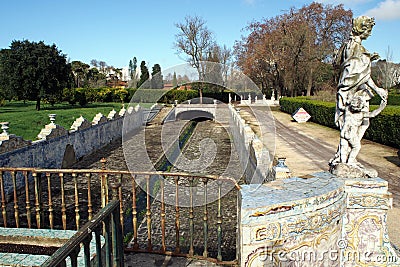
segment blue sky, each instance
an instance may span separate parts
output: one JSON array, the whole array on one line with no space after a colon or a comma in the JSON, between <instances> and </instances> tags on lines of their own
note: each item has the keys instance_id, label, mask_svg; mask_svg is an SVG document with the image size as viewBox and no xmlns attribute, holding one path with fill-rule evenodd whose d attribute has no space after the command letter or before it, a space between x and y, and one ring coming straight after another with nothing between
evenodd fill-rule
<instances>
[{"instance_id":1,"label":"blue sky","mask_svg":"<svg viewBox=\"0 0 400 267\"><path fill-rule=\"evenodd\" d=\"M127 66L130 59L136 56L139 62L144 60L151 66L158 63L165 69L184 62L183 56L178 56L173 46L177 29L174 23L183 22L186 15L197 15L206 20L207 26L214 34L217 43L230 47L244 34L243 29L250 22L272 17L282 13L292 7L300 7L312 1L290 0L277 1L267 0L231 0L227 1L219 0L153 0L149 1L123 0L106 1L100 0L19 0L15 1L3 1L1 5L0 25L0 48L7 48L13 40L43 41L48 44L56 44L70 60L78 60L89 63L91 59L103 60L109 65L120 67ZM388 47L392 50L392 60L400 63L400 0L347 0L343 1L323 0L322 3L335 4L343 3L345 7L353 10L355 16L367 14L376 17L376 25L370 38L363 43L370 52L378 52L382 58L386 58Z\"/></svg>"}]
</instances>

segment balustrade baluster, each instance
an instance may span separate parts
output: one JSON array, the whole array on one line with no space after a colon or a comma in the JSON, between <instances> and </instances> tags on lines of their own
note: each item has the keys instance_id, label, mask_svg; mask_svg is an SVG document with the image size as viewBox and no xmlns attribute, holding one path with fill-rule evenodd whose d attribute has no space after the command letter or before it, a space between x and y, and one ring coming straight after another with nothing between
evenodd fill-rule
<instances>
[{"instance_id":1,"label":"balustrade baluster","mask_svg":"<svg viewBox=\"0 0 400 267\"><path fill-rule=\"evenodd\" d=\"M80 220L79 205L79 201L78 186L78 182L77 175L76 173L72 173L73 180L74 184L74 188L75 202L75 213L76 225L76 229L79 230L80 226Z\"/></svg>"},{"instance_id":2,"label":"balustrade baluster","mask_svg":"<svg viewBox=\"0 0 400 267\"><path fill-rule=\"evenodd\" d=\"M133 247L134 249L138 249L139 245L138 244L138 234L137 215L136 196L136 175L133 175L132 180L132 214L133 232L133 240L134 242Z\"/></svg>"},{"instance_id":3,"label":"balustrade baluster","mask_svg":"<svg viewBox=\"0 0 400 267\"><path fill-rule=\"evenodd\" d=\"M13 187L14 205L14 215L15 219L16 227L19 228L19 210L18 201L17 188L16 179L16 175L15 171L11 171L12 183Z\"/></svg>"},{"instance_id":4,"label":"balustrade baluster","mask_svg":"<svg viewBox=\"0 0 400 267\"><path fill-rule=\"evenodd\" d=\"M190 242L189 255L192 256L194 255L194 216L193 197L194 178L195 177L190 177L189 179L190 185L189 189L190 197L189 195L190 199L189 220L189 228Z\"/></svg>"},{"instance_id":5,"label":"balustrade baluster","mask_svg":"<svg viewBox=\"0 0 400 267\"><path fill-rule=\"evenodd\" d=\"M151 205L150 186L150 175L146 175L145 177L146 181L146 199L147 203L146 206L147 230L147 237L148 241L147 248L148 251L152 251L152 240L151 221Z\"/></svg>"},{"instance_id":6,"label":"balustrade baluster","mask_svg":"<svg viewBox=\"0 0 400 267\"><path fill-rule=\"evenodd\" d=\"M91 173L86 173L87 182L88 192L88 216L89 222L92 219L93 215L92 205L92 201L91 184Z\"/></svg>"},{"instance_id":7,"label":"balustrade baluster","mask_svg":"<svg viewBox=\"0 0 400 267\"><path fill-rule=\"evenodd\" d=\"M179 176L175 176L174 181L175 179L175 221L176 239L176 246L175 251L176 253L180 253L180 222L179 218L180 218L179 199L179 183L178 185L179 180Z\"/></svg>"},{"instance_id":8,"label":"balustrade baluster","mask_svg":"<svg viewBox=\"0 0 400 267\"><path fill-rule=\"evenodd\" d=\"M63 230L66 230L66 207L65 198L64 181L64 175L63 173L59 173L60 182L61 196L61 208L62 218Z\"/></svg>"},{"instance_id":9,"label":"balustrade baluster","mask_svg":"<svg viewBox=\"0 0 400 267\"><path fill-rule=\"evenodd\" d=\"M102 208L103 208L107 205L109 201L108 194L108 174L101 174L101 190Z\"/></svg>"},{"instance_id":10,"label":"balustrade baluster","mask_svg":"<svg viewBox=\"0 0 400 267\"><path fill-rule=\"evenodd\" d=\"M123 174L120 174L118 180L118 184L120 185L118 189L118 196L120 204L120 218L122 230L123 233L124 231L124 212L123 203L122 186Z\"/></svg>"},{"instance_id":11,"label":"balustrade baluster","mask_svg":"<svg viewBox=\"0 0 400 267\"><path fill-rule=\"evenodd\" d=\"M112 214L112 222L111 220L112 227L112 231L113 253L113 266L122 266L123 262L123 252L117 244L121 244L123 243L122 238L122 233L120 225L120 214L118 210L114 210ZM117 200L119 198L117 194L118 194L119 188L121 188L121 184L117 184L112 186L113 194L113 200Z\"/></svg>"},{"instance_id":12,"label":"balustrade baluster","mask_svg":"<svg viewBox=\"0 0 400 267\"><path fill-rule=\"evenodd\" d=\"M203 178L204 190L204 218L203 216L204 226L204 248L203 255L204 257L208 257L208 220L207 201L207 184L208 180L207 178Z\"/></svg>"},{"instance_id":13,"label":"balustrade baluster","mask_svg":"<svg viewBox=\"0 0 400 267\"><path fill-rule=\"evenodd\" d=\"M7 227L7 218L6 205L6 201L4 189L3 175L4 173L2 172L4 171L0 172L0 186L2 201L1 199L2 213L4 227L8 228Z\"/></svg>"},{"instance_id":14,"label":"balustrade baluster","mask_svg":"<svg viewBox=\"0 0 400 267\"><path fill-rule=\"evenodd\" d=\"M28 227L30 230L31 226L31 209L29 195L29 186L28 173L27 171L23 171L23 175L25 180L25 187L26 209L26 214Z\"/></svg>"},{"instance_id":15,"label":"balustrade baluster","mask_svg":"<svg viewBox=\"0 0 400 267\"><path fill-rule=\"evenodd\" d=\"M91 266L91 259L90 248L90 244L92 237L91 233L84 241L83 243L84 251L84 256L85 266Z\"/></svg>"},{"instance_id":16,"label":"balustrade baluster","mask_svg":"<svg viewBox=\"0 0 400 267\"><path fill-rule=\"evenodd\" d=\"M161 251L164 252L166 251L165 236L165 224L166 218L164 197L164 177L162 176L160 180L160 188L161 192L160 192L161 210L161 223L162 241L162 246Z\"/></svg>"},{"instance_id":17,"label":"balustrade baluster","mask_svg":"<svg viewBox=\"0 0 400 267\"><path fill-rule=\"evenodd\" d=\"M217 247L218 252L217 256L217 260L222 261L222 224L221 205L221 197L222 199L221 190L222 182L221 180L217 180L218 188L218 194L217 221L217 239L218 245L217 243L218 249Z\"/></svg>"},{"instance_id":18,"label":"balustrade baluster","mask_svg":"<svg viewBox=\"0 0 400 267\"><path fill-rule=\"evenodd\" d=\"M106 263L106 267L112 267L112 242L111 238L110 225L111 219L112 218L108 217L104 220L104 227L105 231L104 235L105 241L105 249Z\"/></svg>"},{"instance_id":19,"label":"balustrade baluster","mask_svg":"<svg viewBox=\"0 0 400 267\"><path fill-rule=\"evenodd\" d=\"M41 191L42 193L41 186L40 175L39 173L39 178L36 172L33 175L34 179L35 195L35 209L36 217L37 229L40 229L41 227L41 218L42 214L41 205Z\"/></svg>"},{"instance_id":20,"label":"balustrade baluster","mask_svg":"<svg viewBox=\"0 0 400 267\"><path fill-rule=\"evenodd\" d=\"M97 263L97 267L101 267L103 266L102 261L102 253L101 238L101 234L102 230L101 227L99 227L95 229L95 233L96 249L96 256L98 261Z\"/></svg>"},{"instance_id":21,"label":"balustrade baluster","mask_svg":"<svg viewBox=\"0 0 400 267\"><path fill-rule=\"evenodd\" d=\"M100 207L104 208L107 205L108 201L108 175L104 173L102 173L101 176L101 192L102 206ZM100 161L102 166L101 168L104 172L106 169L106 162L107 162L106 158L102 158Z\"/></svg>"},{"instance_id":22,"label":"balustrade baluster","mask_svg":"<svg viewBox=\"0 0 400 267\"><path fill-rule=\"evenodd\" d=\"M53 209L52 197L51 190L51 175L50 173L46 173L47 180L48 184L48 204L49 216L50 228L53 229L54 229Z\"/></svg>"},{"instance_id":23,"label":"balustrade baluster","mask_svg":"<svg viewBox=\"0 0 400 267\"><path fill-rule=\"evenodd\" d=\"M71 266L74 267L78 267L78 260L77 260L79 252L79 246L77 249L70 253L69 257L70 257L71 262Z\"/></svg>"}]
</instances>

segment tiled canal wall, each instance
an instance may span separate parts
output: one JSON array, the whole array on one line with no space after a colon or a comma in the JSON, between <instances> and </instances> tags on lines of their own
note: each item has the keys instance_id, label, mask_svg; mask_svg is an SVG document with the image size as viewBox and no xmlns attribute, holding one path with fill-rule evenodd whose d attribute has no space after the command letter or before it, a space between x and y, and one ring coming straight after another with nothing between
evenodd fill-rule
<instances>
[{"instance_id":1,"label":"tiled canal wall","mask_svg":"<svg viewBox=\"0 0 400 267\"><path fill-rule=\"evenodd\" d=\"M339 179L329 173L318 173L306 178L290 178L282 180L278 180L262 185L243 185L239 197L239 216L238 253L241 266L335 266L399 266L400 260L390 243L388 236L386 223L387 211L392 206L392 201L387 182L379 178L369 179Z\"/></svg>"},{"instance_id":2,"label":"tiled canal wall","mask_svg":"<svg viewBox=\"0 0 400 267\"><path fill-rule=\"evenodd\" d=\"M66 167L63 161L67 160L72 161L90 153L108 144L115 139L121 138L123 130L126 132L132 131L144 125L144 112L140 107L132 108L127 110L123 109L118 113L114 110L106 117L100 113L90 122L81 117L76 120L72 126L71 130L67 130L54 123L54 117L50 124L46 125L39 135L40 140L19 145L19 141L25 141L21 138L3 133L3 140L0 140L0 148L8 147L8 151L0 154L0 166L7 167L28 167L51 168L57 168ZM125 126L123 126L125 118Z\"/></svg>"},{"instance_id":3,"label":"tiled canal wall","mask_svg":"<svg viewBox=\"0 0 400 267\"><path fill-rule=\"evenodd\" d=\"M239 157L242 167L245 171L246 183L253 183L257 184L265 182L271 177L268 176L269 170L269 154L266 148L261 141L248 124L246 124L245 120L240 117L239 113L233 105L229 105L230 116L229 127L231 134L233 137L233 141Z\"/></svg>"}]
</instances>

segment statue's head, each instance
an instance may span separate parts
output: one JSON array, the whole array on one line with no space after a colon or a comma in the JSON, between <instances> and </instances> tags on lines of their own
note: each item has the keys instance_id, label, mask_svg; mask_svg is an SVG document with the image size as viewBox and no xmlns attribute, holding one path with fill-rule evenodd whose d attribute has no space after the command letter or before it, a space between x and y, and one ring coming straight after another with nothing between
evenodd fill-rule
<instances>
[{"instance_id":1,"label":"statue's head","mask_svg":"<svg viewBox=\"0 0 400 267\"><path fill-rule=\"evenodd\" d=\"M365 16L359 16L361 17L354 18L352 22L353 26L352 27L352 35L355 36L360 36L361 39L365 39L369 37L371 33L372 29L375 24L375 22L374 18L372 18Z\"/></svg>"}]
</instances>

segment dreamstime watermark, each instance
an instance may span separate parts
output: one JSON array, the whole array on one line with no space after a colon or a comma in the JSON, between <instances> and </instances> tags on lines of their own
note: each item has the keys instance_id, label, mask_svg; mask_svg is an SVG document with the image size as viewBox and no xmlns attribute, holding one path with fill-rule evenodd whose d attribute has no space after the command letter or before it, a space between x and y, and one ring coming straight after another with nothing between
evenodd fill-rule
<instances>
[{"instance_id":1,"label":"dreamstime watermark","mask_svg":"<svg viewBox=\"0 0 400 267\"><path fill-rule=\"evenodd\" d=\"M134 94L124 116L123 127L122 146L127 167L132 172L166 171L193 173L207 175L210 168L217 165L218 171L214 172L220 177L228 177L238 181L245 176L248 183L260 181L260 171L249 171L250 164L249 159L253 155L244 148L252 142L259 142L268 146L266 154L260 156L265 160L263 164L267 169L271 166L275 151L275 123L271 111L267 105L262 105L263 94L256 84L248 77L241 72L218 63L210 62L201 62L205 74L200 79L197 70L188 64L183 64L166 69L161 74L165 77L175 72L176 77L185 77L190 80L180 87L189 88L207 85L223 87L230 90L231 101L247 100L249 104L257 99L262 108L256 108L252 105L246 105L246 112L251 113L253 118L252 125L257 125L259 131L256 140L248 140L245 136L246 128L239 126L238 122L243 123L242 119L236 120L236 124L232 122L232 112L239 112L236 107L215 99L204 97L202 99L189 97L170 102L172 109L162 124L160 134L155 136L153 130L140 127L137 123L140 118L138 105L148 110L164 99L168 90L150 90L152 85L150 80L144 83ZM186 207L190 205L188 198L190 190L194 190L193 206L199 206L210 203L227 194L234 188L235 184L225 180L222 187L222 192L218 191L219 186L217 181L211 179L207 183L207 199L205 204L203 197L204 185L201 181L194 184L196 188L191 187L181 179L177 193L176 181L160 175L152 175L149 187L145 176L135 175L136 183L156 199L160 191L155 189L161 185L165 188L164 203ZM227 151L218 151L220 140L214 140L208 136L203 136L198 142L198 150L195 157L187 157L182 151L182 137L188 129L189 120L195 120L206 115L210 117L218 129L228 138L230 147ZM199 112L192 112L190 119L177 113L182 105L187 110L196 110L196 104ZM154 159L157 153L164 156L163 160L167 166L163 169L159 169ZM228 160L223 165L216 161L216 157L221 154ZM243 147L235 146L235 138L242 138ZM237 155L239 155L241 171L236 168L239 164ZM175 198L178 193L181 199L177 202ZM160 139L154 143L155 138Z\"/></svg>"},{"instance_id":2,"label":"dreamstime watermark","mask_svg":"<svg viewBox=\"0 0 400 267\"><path fill-rule=\"evenodd\" d=\"M258 258L259 261L264 262L305 262L309 263L328 262L339 262L346 263L344 262L361 263L372 263L383 264L400 263L400 258L395 255L388 255L382 252L380 254L376 251L362 251L364 252L348 250L347 240L339 239L337 243L337 249L319 250L309 250L305 249L301 250L287 251L266 247L263 253Z\"/></svg>"}]
</instances>

